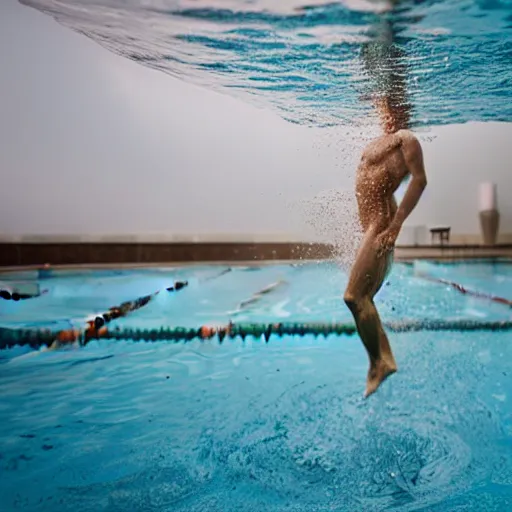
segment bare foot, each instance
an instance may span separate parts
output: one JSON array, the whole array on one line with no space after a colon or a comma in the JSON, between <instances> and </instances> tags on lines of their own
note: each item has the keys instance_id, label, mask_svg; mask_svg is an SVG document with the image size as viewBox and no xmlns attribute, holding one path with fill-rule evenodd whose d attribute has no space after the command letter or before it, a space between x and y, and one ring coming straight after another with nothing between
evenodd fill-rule
<instances>
[{"instance_id":1,"label":"bare foot","mask_svg":"<svg viewBox=\"0 0 512 512\"><path fill-rule=\"evenodd\" d=\"M391 358L384 358L374 363L371 363L367 378L367 385L365 393L365 398L374 393L385 379L397 371L397 367L392 355Z\"/></svg>"}]
</instances>

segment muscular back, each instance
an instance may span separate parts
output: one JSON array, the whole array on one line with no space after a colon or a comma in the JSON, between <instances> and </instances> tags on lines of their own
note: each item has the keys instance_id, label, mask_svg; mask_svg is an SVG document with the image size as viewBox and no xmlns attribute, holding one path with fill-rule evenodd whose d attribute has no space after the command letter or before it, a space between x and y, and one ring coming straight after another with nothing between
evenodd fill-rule
<instances>
[{"instance_id":1,"label":"muscular back","mask_svg":"<svg viewBox=\"0 0 512 512\"><path fill-rule=\"evenodd\" d=\"M407 157L418 143L412 132L402 130L395 133L384 135L370 142L363 152L356 176L356 194L361 225L364 231L371 229L381 232L388 227L396 211L397 206L394 197L395 192L403 180L409 173L407 162Z\"/></svg>"}]
</instances>

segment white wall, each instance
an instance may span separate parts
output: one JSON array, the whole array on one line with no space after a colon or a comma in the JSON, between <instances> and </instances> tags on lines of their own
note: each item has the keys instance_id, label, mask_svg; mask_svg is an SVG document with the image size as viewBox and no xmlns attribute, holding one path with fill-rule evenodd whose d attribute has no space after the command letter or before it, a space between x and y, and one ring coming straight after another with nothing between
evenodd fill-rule
<instances>
[{"instance_id":1,"label":"white wall","mask_svg":"<svg viewBox=\"0 0 512 512\"><path fill-rule=\"evenodd\" d=\"M181 235L185 234L236 235L243 234L310 237L312 233L300 212L315 216L317 221L332 219L332 196L322 214L318 208L302 207L302 200L334 188L350 190L359 149L343 130L313 130L286 123L272 112L260 110L233 98L195 87L111 54L83 36L65 29L48 17L18 4L15 0L3 0L0 9L0 236L47 235ZM477 182L490 179L498 182L503 231L512 232L512 203L505 195L512 187L512 177L508 170L512 155L512 125L471 124L436 129L437 138L424 146L430 187L410 220L410 224L450 224L460 234L478 234ZM335 208L341 216L348 207L338 201Z\"/></svg>"},{"instance_id":2,"label":"white wall","mask_svg":"<svg viewBox=\"0 0 512 512\"><path fill-rule=\"evenodd\" d=\"M450 225L455 233L463 235L480 235L478 212L478 184L483 181L492 181L498 184L498 205L501 217L500 228L503 240L512 241L512 161L512 123L467 123L469 124L438 128L438 137L425 147L424 151L429 179L429 185L421 202L411 216L408 223Z\"/></svg>"}]
</instances>

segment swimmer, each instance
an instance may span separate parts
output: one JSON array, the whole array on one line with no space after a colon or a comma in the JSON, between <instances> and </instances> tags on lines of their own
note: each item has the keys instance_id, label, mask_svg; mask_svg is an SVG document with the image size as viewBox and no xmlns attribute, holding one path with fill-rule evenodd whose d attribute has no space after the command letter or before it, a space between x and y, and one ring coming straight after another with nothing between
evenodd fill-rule
<instances>
[{"instance_id":1,"label":"swimmer","mask_svg":"<svg viewBox=\"0 0 512 512\"><path fill-rule=\"evenodd\" d=\"M392 262L394 246L403 224L417 204L427 184L421 145L414 135L394 121L397 117L390 115L385 117L384 134L370 143L364 150L356 175L356 196L359 218L363 233L363 238L350 274L349 281L344 296L345 302L353 314L357 329L368 354L370 367L368 372L365 396L372 394L386 378L398 369L387 337L382 325L373 300L390 270ZM407 176L411 178L401 204L397 206L394 196L395 191Z\"/></svg>"},{"instance_id":2,"label":"swimmer","mask_svg":"<svg viewBox=\"0 0 512 512\"><path fill-rule=\"evenodd\" d=\"M383 381L397 370L396 362L373 300L391 268L395 243L404 222L415 208L427 184L421 145L415 136L408 130L411 108L408 99L406 75L407 69L402 51L395 43L395 28L387 18L382 18L380 25L373 27L377 38L363 48L363 60L374 88L373 94L374 106L380 119L383 135L370 142L363 151L356 175L356 197L360 224L363 232L363 237L350 274L348 284L344 294L344 299L354 318L358 332L368 354L369 366L365 393L366 397L375 392ZM405 178L410 178L406 192L399 207L395 201L394 194Z\"/></svg>"}]
</instances>

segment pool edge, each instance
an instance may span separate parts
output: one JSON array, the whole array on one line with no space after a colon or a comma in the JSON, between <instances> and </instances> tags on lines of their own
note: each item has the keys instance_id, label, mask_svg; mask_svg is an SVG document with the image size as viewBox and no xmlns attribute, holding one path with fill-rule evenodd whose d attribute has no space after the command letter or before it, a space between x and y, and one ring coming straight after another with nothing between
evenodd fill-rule
<instances>
[{"instance_id":1,"label":"pool edge","mask_svg":"<svg viewBox=\"0 0 512 512\"><path fill-rule=\"evenodd\" d=\"M92 242L71 243L67 242L8 242L0 243L0 271L40 268L47 263L53 267L72 268L117 268L166 267L201 264L259 265L284 262L336 260L337 250L331 244L303 242L173 242L162 243ZM396 261L408 262L420 259L424 259L444 262L480 260L499 260L505 262L512 262L512 244L501 244L495 246L473 245L453 245L397 246L395 253Z\"/></svg>"}]
</instances>

